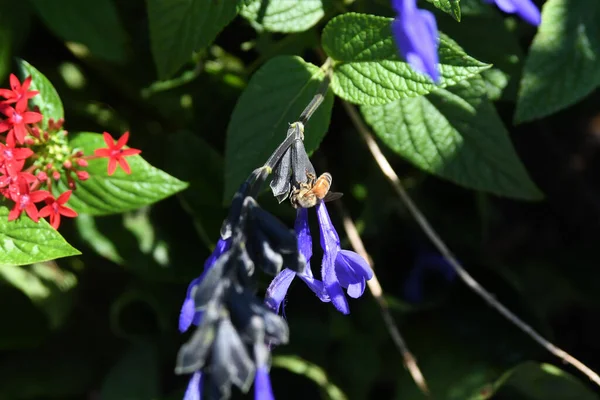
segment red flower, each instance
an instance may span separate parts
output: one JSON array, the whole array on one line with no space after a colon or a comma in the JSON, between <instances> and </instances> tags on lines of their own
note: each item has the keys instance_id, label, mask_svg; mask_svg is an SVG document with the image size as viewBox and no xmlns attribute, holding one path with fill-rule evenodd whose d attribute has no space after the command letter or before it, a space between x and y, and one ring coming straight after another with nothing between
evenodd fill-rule
<instances>
[{"instance_id":1,"label":"red flower","mask_svg":"<svg viewBox=\"0 0 600 400\"><path fill-rule=\"evenodd\" d=\"M56 199L49 197L45 199L47 205L39 211L39 217L50 217L50 224L54 229L58 229L62 215L66 217L73 218L78 215L75 211L70 208L66 207L65 204L69 199L72 191L70 190L63 193Z\"/></svg>"},{"instance_id":2,"label":"red flower","mask_svg":"<svg viewBox=\"0 0 600 400\"><path fill-rule=\"evenodd\" d=\"M19 182L24 180L26 183L28 185L36 182L36 178L33 174L25 172L18 172L15 176L5 175L0 176L0 193L7 198L13 198L20 191L19 186ZM21 161L20 164L25 162Z\"/></svg>"},{"instance_id":3,"label":"red flower","mask_svg":"<svg viewBox=\"0 0 600 400\"><path fill-rule=\"evenodd\" d=\"M24 165L24 160L34 154L30 148L15 148L14 145L10 147L10 141L8 147L0 142L0 165L6 169L8 175L13 176L20 172Z\"/></svg>"},{"instance_id":4,"label":"red flower","mask_svg":"<svg viewBox=\"0 0 600 400\"><path fill-rule=\"evenodd\" d=\"M108 148L95 149L94 154L97 157L109 157L108 168L108 176L112 175L115 171L118 163L127 174L131 174L131 170L127 162L124 157L134 155L141 153L141 150L131 148L123 149L127 142L129 137L129 132L124 133L115 144L112 136L108 132L104 132L103 136Z\"/></svg>"},{"instance_id":5,"label":"red flower","mask_svg":"<svg viewBox=\"0 0 600 400\"><path fill-rule=\"evenodd\" d=\"M10 130L7 137L7 141L16 139L20 144L23 144L27 131L26 125L29 124L40 122L43 117L40 113L25 111L27 104L23 102L18 102L16 108L6 105L0 105L0 112L1 112L8 117L8 119L0 122L0 132L4 132Z\"/></svg>"},{"instance_id":6,"label":"red flower","mask_svg":"<svg viewBox=\"0 0 600 400\"><path fill-rule=\"evenodd\" d=\"M5 89L0 89L0 96L6 99L0 103L8 104L17 103L17 105L20 103L27 105L28 100L32 98L40 92L36 91L28 91L30 85L33 78L30 76L26 78L22 85L14 74L10 74L10 82L11 90Z\"/></svg>"},{"instance_id":7,"label":"red flower","mask_svg":"<svg viewBox=\"0 0 600 400\"><path fill-rule=\"evenodd\" d=\"M35 222L39 222L38 210L34 204L44 200L51 195L48 191L39 190L37 191L31 192L26 180L24 179L19 180L19 191L11 197L15 201L15 205L8 215L8 222L17 219L21 214L24 210L30 218Z\"/></svg>"}]
</instances>

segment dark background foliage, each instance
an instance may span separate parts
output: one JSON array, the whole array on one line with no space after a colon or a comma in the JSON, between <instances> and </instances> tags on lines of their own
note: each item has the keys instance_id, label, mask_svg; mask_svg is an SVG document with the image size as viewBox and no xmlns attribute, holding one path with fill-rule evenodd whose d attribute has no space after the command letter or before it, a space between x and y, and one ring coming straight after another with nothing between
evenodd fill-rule
<instances>
[{"instance_id":1,"label":"dark background foliage","mask_svg":"<svg viewBox=\"0 0 600 400\"><path fill-rule=\"evenodd\" d=\"M216 239L226 208L222 204L225 133L234 106L252 73L267 59L278 54L296 54L320 65L315 48L323 24L308 32L289 35L258 33L244 19L236 18L210 47L197 53L197 64L189 63L185 82L167 89L159 85L150 48L145 2L138 0L115 2L126 39L126 53L113 60L94 56L65 41L35 11L32 3L1 0L2 48L34 65L55 84L65 106L66 130L132 132L131 146L142 149L147 161L192 185L187 191L144 209L124 215L97 217L83 216L64 225L60 232L84 254L27 270L24 292L0 280L0 399L179 399L187 380L172 373L177 349L185 339L177 330L177 316L188 282L198 275ZM597 244L600 233L600 187L599 183L600 93L596 91L575 106L538 121L508 129L520 157L546 198L538 203L518 202L464 189L419 171L390 151L386 153L420 207L470 272L505 304L543 334L596 370L600 370L600 300ZM336 190L345 192L343 203L358 224L395 318L437 399L488 398L501 375L518 368L493 399L594 399L579 384L597 392L588 382L553 358L489 307L456 279L448 281L434 269L425 269L419 281L413 277L422 257L436 253L380 173L340 105L335 103L329 132L313 157L317 170L332 172ZM351 302L351 316L343 316L314 297L301 283L293 282L284 310L291 329L291 344L277 349L271 374L277 398L342 398L334 384L350 399L424 399L412 381L385 328L375 303L369 295ZM264 195L260 202L291 226L294 210ZM514 100L500 100L496 105L508 128L513 126ZM551 363L577 376L581 384L547 366L543 370L533 362ZM535 31L522 27L518 37L525 50ZM386 7L358 1L354 8L362 12ZM342 227L336 207L330 207L335 226ZM0 70L5 86L11 65L2 66ZM440 27L453 21L439 13ZM268 285L268 277L262 277L262 290Z\"/></svg>"}]
</instances>

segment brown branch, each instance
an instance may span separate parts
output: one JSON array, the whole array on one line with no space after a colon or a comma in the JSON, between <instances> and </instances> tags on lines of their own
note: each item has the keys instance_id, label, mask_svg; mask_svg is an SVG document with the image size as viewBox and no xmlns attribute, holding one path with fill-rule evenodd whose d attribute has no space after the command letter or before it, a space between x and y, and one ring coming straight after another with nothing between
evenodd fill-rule
<instances>
[{"instance_id":1,"label":"brown branch","mask_svg":"<svg viewBox=\"0 0 600 400\"><path fill-rule=\"evenodd\" d=\"M366 144L378 165L412 215L431 241L450 264L465 284L486 301L488 304L549 352L579 370L600 387L600 376L580 361L546 339L529 325L523 321L497 300L470 275L461 265L412 200L404 188L399 178L381 151L379 147L355 108L349 103L342 101L343 106L354 125Z\"/></svg>"}]
</instances>

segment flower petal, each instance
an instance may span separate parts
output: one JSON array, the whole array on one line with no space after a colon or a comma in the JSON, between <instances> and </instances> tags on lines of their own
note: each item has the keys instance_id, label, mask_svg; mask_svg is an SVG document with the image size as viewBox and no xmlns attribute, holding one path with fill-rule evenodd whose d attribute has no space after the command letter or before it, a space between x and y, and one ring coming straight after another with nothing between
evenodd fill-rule
<instances>
[{"instance_id":1,"label":"flower petal","mask_svg":"<svg viewBox=\"0 0 600 400\"><path fill-rule=\"evenodd\" d=\"M111 149L115 147L114 144L115 143L113 138L108 132L104 132L103 135L104 140L109 149Z\"/></svg>"},{"instance_id":2,"label":"flower petal","mask_svg":"<svg viewBox=\"0 0 600 400\"><path fill-rule=\"evenodd\" d=\"M189 298L186 298L181 308L179 319L179 331L182 333L186 331L191 325L193 321L194 317L196 313L193 299Z\"/></svg>"},{"instance_id":3,"label":"flower petal","mask_svg":"<svg viewBox=\"0 0 600 400\"><path fill-rule=\"evenodd\" d=\"M437 35L438 37L436 20L431 12L410 7L405 6L399 14L398 18L392 22L392 30L395 41L403 58L417 71L428 74L436 83L439 79L437 46L438 46Z\"/></svg>"},{"instance_id":4,"label":"flower petal","mask_svg":"<svg viewBox=\"0 0 600 400\"><path fill-rule=\"evenodd\" d=\"M261 366L256 371L254 387L255 389L255 400L275 400L272 389L268 370L265 366Z\"/></svg>"},{"instance_id":5,"label":"flower petal","mask_svg":"<svg viewBox=\"0 0 600 400\"><path fill-rule=\"evenodd\" d=\"M118 162L121 167L125 172L127 174L131 174L131 169L126 159L121 157L118 157Z\"/></svg>"},{"instance_id":6,"label":"flower petal","mask_svg":"<svg viewBox=\"0 0 600 400\"><path fill-rule=\"evenodd\" d=\"M302 208L298 208L297 214L294 228L297 235L298 244L298 248L299 252L303 255L307 263L307 265L312 256L312 240L309 227L308 220L308 209Z\"/></svg>"},{"instance_id":7,"label":"flower petal","mask_svg":"<svg viewBox=\"0 0 600 400\"><path fill-rule=\"evenodd\" d=\"M289 269L285 268L278 274L275 277L267 289L266 292L265 304L276 313L279 313L279 309L296 274L295 272Z\"/></svg>"},{"instance_id":8,"label":"flower petal","mask_svg":"<svg viewBox=\"0 0 600 400\"><path fill-rule=\"evenodd\" d=\"M69 191L66 191L60 195L59 196L55 201L61 205L64 205L69 199L72 193L72 190L67 190Z\"/></svg>"},{"instance_id":9,"label":"flower petal","mask_svg":"<svg viewBox=\"0 0 600 400\"><path fill-rule=\"evenodd\" d=\"M117 164L117 160L114 158L110 158L108 162L108 175L110 176L115 172Z\"/></svg>"},{"instance_id":10,"label":"flower petal","mask_svg":"<svg viewBox=\"0 0 600 400\"><path fill-rule=\"evenodd\" d=\"M349 305L335 272L335 263L330 254L326 253L323 258L322 272L325 289L329 295L332 303L336 309L344 314L349 314Z\"/></svg>"},{"instance_id":11,"label":"flower petal","mask_svg":"<svg viewBox=\"0 0 600 400\"><path fill-rule=\"evenodd\" d=\"M201 400L202 396L202 375L200 371L196 371L192 376L189 381L183 400Z\"/></svg>"},{"instance_id":12,"label":"flower petal","mask_svg":"<svg viewBox=\"0 0 600 400\"><path fill-rule=\"evenodd\" d=\"M364 258L355 252L348 250L340 250L340 254L338 257L342 256L349 265L355 272L358 275L366 280L370 280L373 276L373 271L372 269Z\"/></svg>"},{"instance_id":13,"label":"flower petal","mask_svg":"<svg viewBox=\"0 0 600 400\"><path fill-rule=\"evenodd\" d=\"M129 138L129 132L125 132L118 140L115 146L117 149L121 149L124 145L125 146Z\"/></svg>"}]
</instances>

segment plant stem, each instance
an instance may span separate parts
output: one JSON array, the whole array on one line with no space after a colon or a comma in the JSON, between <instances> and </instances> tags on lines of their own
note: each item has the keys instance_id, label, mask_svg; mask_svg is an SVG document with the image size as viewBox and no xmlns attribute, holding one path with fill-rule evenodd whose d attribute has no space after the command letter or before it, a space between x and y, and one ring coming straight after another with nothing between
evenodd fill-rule
<instances>
[{"instance_id":1,"label":"plant stem","mask_svg":"<svg viewBox=\"0 0 600 400\"><path fill-rule=\"evenodd\" d=\"M549 352L579 370L600 387L600 376L580 361L545 338L513 313L475 280L461 265L410 197L404 188L399 178L381 151L377 143L354 107L345 101L341 102L355 127L365 142L379 167L392 185L394 189L413 217L427 236L454 269L458 275L468 287L485 300L488 304Z\"/></svg>"}]
</instances>

